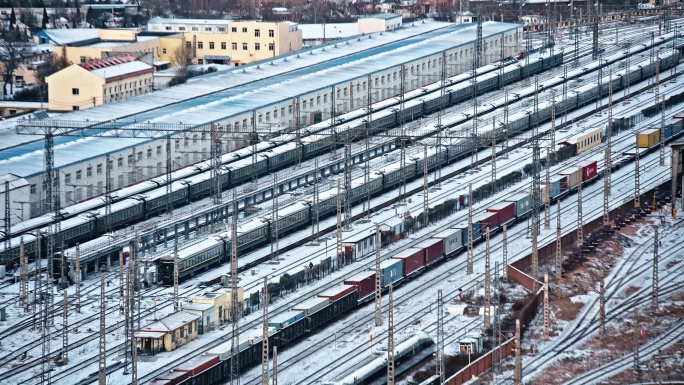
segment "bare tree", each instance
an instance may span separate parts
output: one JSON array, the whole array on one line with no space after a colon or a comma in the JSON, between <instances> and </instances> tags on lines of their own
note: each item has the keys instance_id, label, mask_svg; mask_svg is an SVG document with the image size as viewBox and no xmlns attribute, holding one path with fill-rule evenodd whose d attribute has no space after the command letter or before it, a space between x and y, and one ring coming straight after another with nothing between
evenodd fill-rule
<instances>
[{"instance_id":1,"label":"bare tree","mask_svg":"<svg viewBox=\"0 0 684 385\"><path fill-rule=\"evenodd\" d=\"M178 67L177 76L183 76L187 73L188 67L191 63L192 55L191 49L187 47L186 43L183 40L180 45L173 50L171 57L171 62L174 67Z\"/></svg>"},{"instance_id":2,"label":"bare tree","mask_svg":"<svg viewBox=\"0 0 684 385\"><path fill-rule=\"evenodd\" d=\"M23 39L22 35L19 31L13 30L8 31L3 31L2 36L2 40L0 40L0 60L3 64L4 68L4 77L5 85L10 84L10 93L13 93L13 82L14 74L24 59L33 55L33 47Z\"/></svg>"},{"instance_id":3,"label":"bare tree","mask_svg":"<svg viewBox=\"0 0 684 385\"><path fill-rule=\"evenodd\" d=\"M48 60L40 67L36 71L36 77L38 81L38 84L42 87L46 85L46 77L51 75L73 64L66 56L66 46L62 46L62 53L61 55L53 53L52 57Z\"/></svg>"}]
</instances>

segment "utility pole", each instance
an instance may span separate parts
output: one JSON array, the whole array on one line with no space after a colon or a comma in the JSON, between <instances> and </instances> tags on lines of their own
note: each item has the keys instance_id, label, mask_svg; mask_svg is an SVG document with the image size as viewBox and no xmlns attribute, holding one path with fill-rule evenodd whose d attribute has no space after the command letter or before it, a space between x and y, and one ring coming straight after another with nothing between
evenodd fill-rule
<instances>
[{"instance_id":1,"label":"utility pole","mask_svg":"<svg viewBox=\"0 0 684 385\"><path fill-rule=\"evenodd\" d=\"M380 259L380 242L381 244L379 227L377 224L375 228L376 232L376 236L375 271L375 326L381 326L382 324L381 304L381 300Z\"/></svg>"},{"instance_id":2,"label":"utility pole","mask_svg":"<svg viewBox=\"0 0 684 385\"><path fill-rule=\"evenodd\" d=\"M491 173L491 181L493 188L493 193L496 193L498 191L496 181L497 183L496 166L496 134L495 136L496 128L496 117L492 115L492 147L491 166L492 164Z\"/></svg>"},{"instance_id":3,"label":"utility pole","mask_svg":"<svg viewBox=\"0 0 684 385\"><path fill-rule=\"evenodd\" d=\"M562 247L561 242L562 244L561 235L561 208L560 210L561 203L560 198L557 202L556 240L555 259L555 267L556 279L562 279L562 257L561 253Z\"/></svg>"},{"instance_id":4,"label":"utility pole","mask_svg":"<svg viewBox=\"0 0 684 385\"><path fill-rule=\"evenodd\" d=\"M537 288L537 278L539 273L538 254L538 237L537 220L534 216L532 219L532 272L533 292L536 292Z\"/></svg>"},{"instance_id":5,"label":"utility pole","mask_svg":"<svg viewBox=\"0 0 684 385\"><path fill-rule=\"evenodd\" d=\"M491 325L490 318L491 314L490 285L490 233L489 227L487 227L486 234L486 244L485 261L484 294L484 329L487 330L489 329Z\"/></svg>"},{"instance_id":6,"label":"utility pole","mask_svg":"<svg viewBox=\"0 0 684 385\"><path fill-rule=\"evenodd\" d=\"M660 153L659 152L660 158L660 163L659 163L661 167L665 166L665 123L664 125L665 117L665 97L663 94L662 99L661 109L660 130L660 143L659 147ZM658 59L658 63L661 61Z\"/></svg>"},{"instance_id":7,"label":"utility pole","mask_svg":"<svg viewBox=\"0 0 684 385\"><path fill-rule=\"evenodd\" d=\"M275 193L273 194L272 213L272 229L274 236L274 240L270 243L271 247L271 255L273 260L278 260L279 256L279 214L279 206L278 197ZM275 173L273 174L274 180L273 184L274 188L274 193L277 189L278 183L277 178L277 174ZM237 212L234 214L237 215Z\"/></svg>"},{"instance_id":8,"label":"utility pole","mask_svg":"<svg viewBox=\"0 0 684 385\"><path fill-rule=\"evenodd\" d=\"M125 375L129 374L128 369L129 340L129 336L131 332L130 327L130 309L129 305L130 287L130 267L125 270L126 277L124 303L124 347L123 351L124 357L124 373ZM132 253L132 246L130 249Z\"/></svg>"},{"instance_id":9,"label":"utility pole","mask_svg":"<svg viewBox=\"0 0 684 385\"><path fill-rule=\"evenodd\" d=\"M173 169L172 166L172 157L171 136L169 135L166 140L166 173L166 196L171 196L172 190L172 179L171 174ZM172 210L171 199L166 199L166 215L172 215Z\"/></svg>"},{"instance_id":10,"label":"utility pole","mask_svg":"<svg viewBox=\"0 0 684 385\"><path fill-rule=\"evenodd\" d=\"M76 313L80 313L80 304L81 294L80 296L81 279L80 254L80 244L77 243L75 253L75 286L76 284L75 293L76 297L75 301Z\"/></svg>"},{"instance_id":11,"label":"utility pole","mask_svg":"<svg viewBox=\"0 0 684 385\"><path fill-rule=\"evenodd\" d=\"M394 343L393 303L393 286L390 280L389 287L389 291L388 295L389 301L388 328L388 346L387 353L388 351L387 364L387 385L394 385L395 383Z\"/></svg>"},{"instance_id":12,"label":"utility pole","mask_svg":"<svg viewBox=\"0 0 684 385\"><path fill-rule=\"evenodd\" d=\"M178 248L178 238L176 235L174 245L173 268L173 295L174 313L179 311L179 289L178 285L179 277L179 271ZM235 213L232 214L235 215Z\"/></svg>"},{"instance_id":13,"label":"utility pole","mask_svg":"<svg viewBox=\"0 0 684 385\"><path fill-rule=\"evenodd\" d=\"M556 130L556 120L555 101L556 103L555 94L555 89L551 89L551 100L552 98L551 107L551 132L550 145L552 158L547 157L547 168L555 164L556 158L555 146L556 140L555 132ZM548 179L547 182L547 190L548 188Z\"/></svg>"},{"instance_id":14,"label":"utility pole","mask_svg":"<svg viewBox=\"0 0 684 385\"><path fill-rule=\"evenodd\" d=\"M424 167L423 174L424 172L423 184L424 182L423 191L423 227L427 228L429 221L429 196L428 198L429 191L428 168L428 158L427 143L424 146Z\"/></svg>"},{"instance_id":15,"label":"utility pole","mask_svg":"<svg viewBox=\"0 0 684 385\"><path fill-rule=\"evenodd\" d=\"M20 291L21 308L27 313L29 309L29 277L28 258L25 252L25 247L23 237L21 237L20 242L20 268L21 272Z\"/></svg>"},{"instance_id":16,"label":"utility pole","mask_svg":"<svg viewBox=\"0 0 684 385\"><path fill-rule=\"evenodd\" d=\"M600 299L599 320L599 339L603 339L605 336L605 292L604 271L602 270L600 271L599 292Z\"/></svg>"},{"instance_id":17,"label":"utility pole","mask_svg":"<svg viewBox=\"0 0 684 385\"><path fill-rule=\"evenodd\" d=\"M42 295L42 271L41 248L37 246L36 251L36 258L34 272L34 300L32 308L33 312L33 330L40 330L42 326L42 322L41 318L42 312L42 306L43 302L41 297ZM35 235L36 239L41 239L40 237L41 235L39 230L35 230Z\"/></svg>"},{"instance_id":18,"label":"utility pole","mask_svg":"<svg viewBox=\"0 0 684 385\"><path fill-rule=\"evenodd\" d=\"M110 154L107 154L105 164L105 204L106 202L105 211L106 221L105 225L105 229L108 233L111 232L111 206L112 200L111 193L112 187L111 172L111 168L112 163L110 159Z\"/></svg>"},{"instance_id":19,"label":"utility pole","mask_svg":"<svg viewBox=\"0 0 684 385\"><path fill-rule=\"evenodd\" d=\"M605 158L604 177L605 181L604 188L604 194L609 197L611 194L611 183L612 161L612 143L613 105L612 96L613 98L612 75L612 68L609 74L609 90L608 111L607 134L607 141L605 153ZM604 225L606 225L605 220L604 216Z\"/></svg>"},{"instance_id":20,"label":"utility pole","mask_svg":"<svg viewBox=\"0 0 684 385\"><path fill-rule=\"evenodd\" d=\"M544 226L545 229L548 230L550 229L550 165L551 167L550 160L550 152L547 148L545 171L546 192L544 198L543 196L545 213Z\"/></svg>"},{"instance_id":21,"label":"utility pole","mask_svg":"<svg viewBox=\"0 0 684 385\"><path fill-rule=\"evenodd\" d=\"M344 231L352 231L352 166L351 143L350 135L346 135L346 142L344 146L344 170L343 174L344 178L344 219Z\"/></svg>"},{"instance_id":22,"label":"utility pole","mask_svg":"<svg viewBox=\"0 0 684 385\"><path fill-rule=\"evenodd\" d=\"M654 250L653 261L652 284L652 307L657 310L658 308L658 292L659 288L658 275L658 261L659 257L658 250L659 243L658 230L658 226L654 226Z\"/></svg>"},{"instance_id":23,"label":"utility pole","mask_svg":"<svg viewBox=\"0 0 684 385\"><path fill-rule=\"evenodd\" d=\"M262 346L262 376L261 374L262 385L269 385L269 344L268 337L269 339L268 330L268 304L269 300L268 289L268 283L267 276L264 276L263 303L263 323Z\"/></svg>"},{"instance_id":24,"label":"utility pole","mask_svg":"<svg viewBox=\"0 0 684 385\"><path fill-rule=\"evenodd\" d=\"M638 147L635 150L635 181L634 200L634 204L635 208L639 208L641 207L640 202L640 178L639 173L640 169L639 164L639 157L640 151Z\"/></svg>"},{"instance_id":25,"label":"utility pole","mask_svg":"<svg viewBox=\"0 0 684 385\"><path fill-rule=\"evenodd\" d=\"M342 219L342 204L341 185L341 181L338 177L337 184L337 217L336 240L336 259L338 262L338 269L340 269L344 260L342 245L342 234L343 230Z\"/></svg>"},{"instance_id":26,"label":"utility pole","mask_svg":"<svg viewBox=\"0 0 684 385\"><path fill-rule=\"evenodd\" d=\"M106 311L105 300L105 278L104 274L101 274L100 303L100 312L99 349L99 358L98 385L106 385L106 334L105 332L106 328L105 315Z\"/></svg>"},{"instance_id":27,"label":"utility pole","mask_svg":"<svg viewBox=\"0 0 684 385\"><path fill-rule=\"evenodd\" d=\"M318 172L318 158L314 158L314 173L313 194L312 203L314 208L312 218L312 239L311 246L317 246L320 244L319 241L320 224L319 222L320 218L319 205L319 185L318 180L319 176Z\"/></svg>"},{"instance_id":28,"label":"utility pole","mask_svg":"<svg viewBox=\"0 0 684 385\"><path fill-rule=\"evenodd\" d=\"M444 350L444 335L443 308L443 301L442 290L438 290L437 317L438 326L437 327L437 334L438 332L437 343L438 348L437 355L437 371L440 378L440 384L443 384L445 379L444 362L443 358Z\"/></svg>"},{"instance_id":29,"label":"utility pole","mask_svg":"<svg viewBox=\"0 0 684 385\"><path fill-rule=\"evenodd\" d=\"M521 342L521 335L520 320L516 319L515 345L515 354L516 354L515 358L514 379L514 385L522 385L522 364L521 359L522 361Z\"/></svg>"},{"instance_id":30,"label":"utility pole","mask_svg":"<svg viewBox=\"0 0 684 385\"><path fill-rule=\"evenodd\" d=\"M543 299L544 301L543 318L543 322L544 330L543 332L545 341L549 341L549 327L550 329L549 320L550 311L549 306L549 290L548 273L544 273L544 295Z\"/></svg>"},{"instance_id":31,"label":"utility pole","mask_svg":"<svg viewBox=\"0 0 684 385\"><path fill-rule=\"evenodd\" d=\"M212 184L212 190L213 202L215 206L220 205L222 200L221 166L221 142L220 125L217 123L212 123L211 128L211 136L210 140L211 150L211 160L212 166L211 170Z\"/></svg>"},{"instance_id":32,"label":"utility pole","mask_svg":"<svg viewBox=\"0 0 684 385\"><path fill-rule=\"evenodd\" d=\"M610 226L609 203L610 184L609 175L609 171L608 171L611 167L609 162L610 152L609 147L606 147L605 156L604 178L603 203L603 226Z\"/></svg>"},{"instance_id":33,"label":"utility pole","mask_svg":"<svg viewBox=\"0 0 684 385\"><path fill-rule=\"evenodd\" d=\"M638 317L639 314L637 306L633 310L633 318L634 329L633 333L634 337L634 360L633 365L635 371L640 372L639 355L639 343L640 331Z\"/></svg>"},{"instance_id":34,"label":"utility pole","mask_svg":"<svg viewBox=\"0 0 684 385\"><path fill-rule=\"evenodd\" d=\"M272 384L270 385L277 385L278 383L278 379L277 372L278 374L277 367L278 369L277 360L277 345L273 345L273 367L272 380Z\"/></svg>"},{"instance_id":35,"label":"utility pole","mask_svg":"<svg viewBox=\"0 0 684 385\"><path fill-rule=\"evenodd\" d=\"M240 385L239 372L239 327L238 323L239 319L238 300L238 282L237 229L237 218L238 208L235 193L233 193L233 203L231 227L231 294L232 298L231 305L231 322L232 326L231 345L231 358L230 381L230 385Z\"/></svg>"},{"instance_id":36,"label":"utility pole","mask_svg":"<svg viewBox=\"0 0 684 385\"><path fill-rule=\"evenodd\" d=\"M402 170L405 168L406 162L406 130L404 118L406 85L406 67L403 63L400 72L401 76L400 93L400 113L401 117L399 122L401 131L400 148L400 166ZM406 180L405 175L402 171L401 176L401 184L399 190L399 200L398 205L401 206L406 205L405 199L406 191Z\"/></svg>"},{"instance_id":37,"label":"utility pole","mask_svg":"<svg viewBox=\"0 0 684 385\"><path fill-rule=\"evenodd\" d=\"M4 214L5 248L5 250L10 250L11 246L11 213L10 190L10 181L5 181L4 185L5 189Z\"/></svg>"},{"instance_id":38,"label":"utility pole","mask_svg":"<svg viewBox=\"0 0 684 385\"><path fill-rule=\"evenodd\" d=\"M471 141L472 145L471 162L471 173L477 168L478 156L477 152L478 146L478 142L477 138L478 132L477 94L477 85L476 81L477 75L477 70L481 65L483 45L482 36L482 18L478 18L477 25L475 47L475 53L473 56L472 71L472 75L471 79L473 84L472 91L473 112L472 137Z\"/></svg>"},{"instance_id":39,"label":"utility pole","mask_svg":"<svg viewBox=\"0 0 684 385\"><path fill-rule=\"evenodd\" d=\"M473 217L472 212L472 184L469 184L468 207L468 233L467 256L467 274L473 274L473 226L472 221Z\"/></svg>"},{"instance_id":40,"label":"utility pole","mask_svg":"<svg viewBox=\"0 0 684 385\"><path fill-rule=\"evenodd\" d=\"M63 308L62 331L62 345L63 343L62 352L62 365L68 364L68 310L69 306L68 305L68 295L66 290L63 290Z\"/></svg>"},{"instance_id":41,"label":"utility pole","mask_svg":"<svg viewBox=\"0 0 684 385\"><path fill-rule=\"evenodd\" d=\"M578 205L577 209L578 217L577 222L578 226L577 231L577 244L581 253L583 248L583 225L582 202L582 184L581 181L578 185L577 204Z\"/></svg>"},{"instance_id":42,"label":"utility pole","mask_svg":"<svg viewBox=\"0 0 684 385\"><path fill-rule=\"evenodd\" d=\"M507 226L505 223L503 226L503 239L502 244L503 250L502 249L503 258L503 262L502 277L504 280L508 280L507 279L508 253L507 252Z\"/></svg>"}]
</instances>

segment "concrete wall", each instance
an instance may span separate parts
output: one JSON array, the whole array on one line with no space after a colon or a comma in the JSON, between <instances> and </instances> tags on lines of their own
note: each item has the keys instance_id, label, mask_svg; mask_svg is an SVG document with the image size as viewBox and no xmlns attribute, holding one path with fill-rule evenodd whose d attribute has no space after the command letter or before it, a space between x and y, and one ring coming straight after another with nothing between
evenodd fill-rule
<instances>
[{"instance_id":1,"label":"concrete wall","mask_svg":"<svg viewBox=\"0 0 684 385\"><path fill-rule=\"evenodd\" d=\"M71 111L75 109L85 109L103 104L102 95L102 88L105 82L104 79L97 76L75 64L47 77L48 89L48 98L49 110L54 111Z\"/></svg>"}]
</instances>

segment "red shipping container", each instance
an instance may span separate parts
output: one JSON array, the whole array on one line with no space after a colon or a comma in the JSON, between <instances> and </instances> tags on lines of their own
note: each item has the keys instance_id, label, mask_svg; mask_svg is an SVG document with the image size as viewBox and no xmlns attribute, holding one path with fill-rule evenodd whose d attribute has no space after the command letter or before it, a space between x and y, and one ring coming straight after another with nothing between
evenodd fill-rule
<instances>
[{"instance_id":1,"label":"red shipping container","mask_svg":"<svg viewBox=\"0 0 684 385\"><path fill-rule=\"evenodd\" d=\"M415 272L421 269L425 266L425 253L423 248L410 248L398 253L398 254L391 257L393 259L398 259L402 260L402 273L404 277L406 277Z\"/></svg>"},{"instance_id":2,"label":"red shipping container","mask_svg":"<svg viewBox=\"0 0 684 385\"><path fill-rule=\"evenodd\" d=\"M175 371L171 371L166 373L165 373L156 377L157 380L166 380L170 381L170 384L174 385L179 383L190 377L186 371L181 372Z\"/></svg>"},{"instance_id":3,"label":"red shipping container","mask_svg":"<svg viewBox=\"0 0 684 385\"><path fill-rule=\"evenodd\" d=\"M355 275L345 280L344 283L346 285L351 285L355 287L358 293L358 299L361 300L375 292L375 271L367 271Z\"/></svg>"},{"instance_id":4,"label":"red shipping container","mask_svg":"<svg viewBox=\"0 0 684 385\"><path fill-rule=\"evenodd\" d=\"M497 213L498 221L499 225L505 223L511 220L515 217L515 203L511 202L501 202L492 206L485 211Z\"/></svg>"},{"instance_id":5,"label":"red shipping container","mask_svg":"<svg viewBox=\"0 0 684 385\"><path fill-rule=\"evenodd\" d=\"M219 355L204 355L195 358L189 361L174 369L175 371L182 372L187 372L190 377L195 376L210 368L215 365L219 362Z\"/></svg>"},{"instance_id":6,"label":"red shipping container","mask_svg":"<svg viewBox=\"0 0 684 385\"><path fill-rule=\"evenodd\" d=\"M478 214L477 219L480 223L480 230L481 234L485 234L487 228L492 229L499 225L498 221L498 217L497 213L486 212L479 215Z\"/></svg>"},{"instance_id":7,"label":"red shipping container","mask_svg":"<svg viewBox=\"0 0 684 385\"><path fill-rule=\"evenodd\" d=\"M585 181L596 176L597 174L597 161L585 161L577 165L579 167L582 169L582 180Z\"/></svg>"},{"instance_id":8,"label":"red shipping container","mask_svg":"<svg viewBox=\"0 0 684 385\"><path fill-rule=\"evenodd\" d=\"M318 297L323 298L328 298L332 302L336 301L356 291L356 287L351 285L340 285L330 288L321 293L318 294Z\"/></svg>"},{"instance_id":9,"label":"red shipping container","mask_svg":"<svg viewBox=\"0 0 684 385\"><path fill-rule=\"evenodd\" d=\"M414 246L417 248L422 248L425 252L425 265L429 265L440 259L444 257L444 245L442 239L436 238L432 238L421 242Z\"/></svg>"}]
</instances>

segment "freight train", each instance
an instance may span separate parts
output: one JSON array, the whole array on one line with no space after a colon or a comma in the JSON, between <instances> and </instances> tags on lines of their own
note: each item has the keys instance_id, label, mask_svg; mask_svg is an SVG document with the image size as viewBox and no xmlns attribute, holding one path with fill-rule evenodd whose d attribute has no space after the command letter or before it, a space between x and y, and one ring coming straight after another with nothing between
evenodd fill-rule
<instances>
[{"instance_id":1,"label":"freight train","mask_svg":"<svg viewBox=\"0 0 684 385\"><path fill-rule=\"evenodd\" d=\"M239 185L255 176L260 176L293 165L300 159L306 159L334 150L340 144L351 138L359 138L371 135L468 99L473 95L473 81L464 81L448 88L444 96L436 92L405 102L403 109L390 108L374 113L370 123L365 115L344 124L337 124L334 134L313 134L301 139L301 145L294 143L280 144L264 153L257 162L252 162L251 157L246 155L225 167L220 179L223 189ZM59 233L54 236L54 244L69 246L104 234L107 228L120 228L164 212L168 204L172 206L180 206L209 195L211 190L211 172L205 171L201 174L172 183L170 195L164 186L112 204L111 214L108 218L104 208L77 216L62 222ZM478 93L490 91L561 64L562 52L552 56L530 59L529 68L518 64L505 67L503 71L491 71L476 78ZM511 116L507 125L500 123L495 127L497 138L503 138L505 132L511 135L525 130L535 124L550 119L551 111L550 103L541 103L536 114L529 109ZM556 100L556 113L577 108L608 94L608 81L604 80L599 90L598 84L590 84L569 92L568 100ZM618 72L613 80L613 90L622 88L624 77L631 84L654 75L656 64L644 62ZM447 148L436 163L431 163L432 168L465 157L473 151L472 143L465 141ZM34 258L37 245L41 247L42 256L47 254L46 229L42 229L38 235L24 234L25 251L30 259ZM9 251L5 251L5 245L0 245L0 263L14 264L18 261L20 236L11 238ZM661 59L660 70L664 71L679 61L679 51L663 51L660 55ZM478 107L478 113L485 113L510 102L502 98ZM305 132L330 132L330 123L326 121L309 127ZM540 87L546 89L567 81L566 77L558 76L544 82ZM538 90L530 87L513 95L511 102L533 95ZM595 62L567 76L579 76L598 67ZM607 58L603 62L615 62L625 58L628 53L619 53ZM454 125L470 119L469 113L455 119ZM632 52L646 50L650 45L644 44L638 48L633 47ZM433 127L423 132L436 132L444 127ZM255 197L244 203L255 204L260 197ZM490 141L474 143L478 146L490 145ZM669 39L662 37L655 44L661 44Z\"/></svg>"},{"instance_id":2,"label":"freight train","mask_svg":"<svg viewBox=\"0 0 684 385\"><path fill-rule=\"evenodd\" d=\"M438 83L407 92L403 102L411 104L409 109L397 110L400 98L393 98L376 103L372 107L379 110L371 122L367 122L367 113L365 108L335 117L335 133L330 135L332 122L327 120L302 129L305 134L300 143L294 143L290 134L260 142L257 146L259 157L256 162L252 162L252 148L248 147L222 156L221 187L225 189L240 185L257 177L291 166L301 159L308 159L333 150L348 138L357 139L393 127L399 122L409 122L439 109L471 98L473 91L472 73L464 73L448 79L446 96L440 99ZM115 193L110 215L106 215L103 198L96 198L82 204L85 211L81 211L75 206L62 210L60 231L54 235L54 244L70 246L103 234L109 229L121 228L165 212L167 206L176 207L210 196L212 188L210 162L206 161L174 172L169 195L164 178L158 178L119 190ZM530 58L529 64L518 64L516 60L508 60L501 64L490 64L476 70L477 93L493 91L527 76L536 74L562 64L563 53ZM56 221L51 213L26 221L14 227L9 250L0 244L0 263L14 265L18 261L20 238L24 239L26 253L31 260L35 258L36 246L41 245L42 256L47 254L46 225ZM34 233L38 230L38 243Z\"/></svg>"},{"instance_id":3,"label":"freight train","mask_svg":"<svg viewBox=\"0 0 684 385\"><path fill-rule=\"evenodd\" d=\"M341 317L374 298L376 277L376 271L372 269L355 274L344 279L343 284L329 288L281 313L269 318L269 349L276 344L281 351L308 334ZM469 223L460 223L386 259L380 263L380 283L382 292L388 290L390 285L396 287L440 263L459 254L468 244ZM218 384L230 375L231 348L230 343L226 343L158 377L150 383L155 385ZM505 225L509 225L525 219L532 211L532 196L527 193L518 193L507 198L502 202L493 205L472 219L472 237L474 242L480 242L487 231L493 232ZM548 198L554 200L575 189L577 185L590 183L598 179L597 164L593 162L585 162L561 172L548 188ZM239 346L240 370L244 371L261 360L262 332L256 331ZM375 372L371 366L360 372L353 372L352 376L362 374L364 378L352 384L364 384L367 376L370 380ZM367 239L376 239L375 226L371 226L367 231L362 231ZM423 348L430 343L429 338L421 337L414 342ZM196 257L195 261L183 261L192 264L211 257L212 253ZM335 385L348 383L348 376L339 381L330 383ZM167 275L170 265L161 265ZM461 194L458 199L468 199ZM217 251L213 254L219 254L224 251Z\"/></svg>"},{"instance_id":4,"label":"freight train","mask_svg":"<svg viewBox=\"0 0 684 385\"><path fill-rule=\"evenodd\" d=\"M374 196L394 189L405 180L415 179L423 176L424 155L419 153L407 161L403 169L398 162L378 170L369 177L367 186L364 178L353 179L351 195L352 204L358 203L370 196ZM230 233L215 236L179 252L179 280L190 278L215 266L230 260L231 252L231 244ZM258 220L254 219L240 226L237 239L238 256L275 240L275 227L269 217ZM311 201L301 201L279 210L277 225L279 237L310 225L312 217L317 212ZM554 159L564 160L597 146L604 140L606 128L602 126L560 143L560 148L554 153ZM429 171L451 163L468 155L471 150L460 145L431 148L427 151ZM535 121L540 122L550 119L550 108L539 108L536 117L530 109L510 116L508 127L517 127L514 133L529 129ZM576 186L583 178L587 178L591 173L588 168L584 168L581 175L575 169L554 177L555 185L549 186L551 199L556 198L555 194ZM338 190L332 189L319 193L318 213L322 218L336 213ZM173 270L173 257L167 256L157 260L158 281L166 285L172 284ZM556 110L576 108L581 102L582 94L578 93L573 95L571 101L561 99L556 101ZM674 124L668 132L671 136L680 134L683 128L680 122ZM495 127L496 135L504 135L501 131L503 124ZM479 189L486 190L490 186L482 186L474 192L475 197L479 195ZM614 87L620 87L621 83L614 78ZM629 70L641 70L643 66L636 66ZM673 52L674 57L679 58L678 52ZM546 191L542 191L542 195L546 197ZM459 197L460 201L463 205L463 197ZM594 164L593 173L597 172Z\"/></svg>"}]
</instances>

